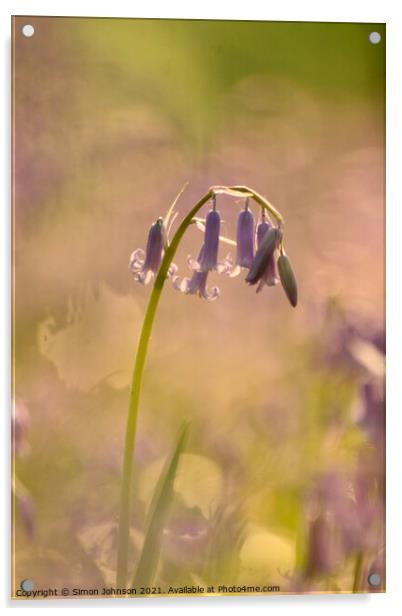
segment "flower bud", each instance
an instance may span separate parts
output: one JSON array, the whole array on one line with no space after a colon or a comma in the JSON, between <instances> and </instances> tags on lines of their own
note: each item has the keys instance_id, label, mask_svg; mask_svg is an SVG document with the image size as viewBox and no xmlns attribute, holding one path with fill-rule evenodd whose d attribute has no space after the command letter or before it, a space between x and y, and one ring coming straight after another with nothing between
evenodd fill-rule
<instances>
[{"instance_id":1,"label":"flower bud","mask_svg":"<svg viewBox=\"0 0 402 616\"><path fill-rule=\"evenodd\" d=\"M298 299L298 294L297 285L294 273L291 266L289 258L285 254L281 254L278 259L277 263L279 275L282 285L289 301L292 306L296 307Z\"/></svg>"},{"instance_id":2,"label":"flower bud","mask_svg":"<svg viewBox=\"0 0 402 616\"><path fill-rule=\"evenodd\" d=\"M130 263L129 268L132 273L135 280L143 284L148 284L154 277L157 273L161 263L163 251L166 241L166 234L162 218L158 218L156 222L151 225L148 234L146 249L145 254L142 249L138 249L133 252L130 258Z\"/></svg>"},{"instance_id":3,"label":"flower bud","mask_svg":"<svg viewBox=\"0 0 402 616\"><path fill-rule=\"evenodd\" d=\"M158 271L162 257L162 254L164 242L164 234L163 221L160 217L150 228L147 241L146 253L145 254L144 270L151 270L154 274Z\"/></svg>"}]
</instances>

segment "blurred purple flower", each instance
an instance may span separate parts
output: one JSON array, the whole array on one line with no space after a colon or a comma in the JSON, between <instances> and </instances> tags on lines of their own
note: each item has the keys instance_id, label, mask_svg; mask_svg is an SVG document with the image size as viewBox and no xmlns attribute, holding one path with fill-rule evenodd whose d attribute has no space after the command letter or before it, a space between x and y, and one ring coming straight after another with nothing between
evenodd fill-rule
<instances>
[{"instance_id":1,"label":"blurred purple flower","mask_svg":"<svg viewBox=\"0 0 402 616\"><path fill-rule=\"evenodd\" d=\"M143 284L148 284L153 278L157 272L161 262L164 244L164 233L163 218L158 218L156 222L151 225L148 235L146 250L145 255L142 249L135 250L132 254L130 260L129 268L135 280Z\"/></svg>"},{"instance_id":2,"label":"blurred purple flower","mask_svg":"<svg viewBox=\"0 0 402 616\"><path fill-rule=\"evenodd\" d=\"M346 490L345 485L337 473L324 473L318 477L307 500L307 508L309 521L308 526L307 551L306 555L305 572L306 577L310 578L330 573L341 562L342 552L339 542L339 520L337 516L339 505L347 502L349 497Z\"/></svg>"},{"instance_id":3,"label":"blurred purple flower","mask_svg":"<svg viewBox=\"0 0 402 616\"><path fill-rule=\"evenodd\" d=\"M26 404L20 400L15 400L12 418L12 427L13 443L15 455L24 456L29 450L29 446L26 439L26 434L29 423L29 416Z\"/></svg>"},{"instance_id":4,"label":"blurred purple flower","mask_svg":"<svg viewBox=\"0 0 402 616\"><path fill-rule=\"evenodd\" d=\"M20 457L27 455L29 452L29 445L27 439L27 430L29 426L29 413L26 404L21 400L16 399L13 406L12 425L12 442L14 455ZM13 492L15 496L15 504L20 516L21 520L30 539L32 539L34 531L33 508L32 499L28 490L15 473L13 483Z\"/></svg>"},{"instance_id":5,"label":"blurred purple flower","mask_svg":"<svg viewBox=\"0 0 402 616\"><path fill-rule=\"evenodd\" d=\"M351 498L341 506L338 506L336 513L338 522L341 532L342 545L346 555L353 554L359 552L367 552L376 553L380 546L379 541L380 537L378 531L382 517L382 507L380 492L376 498L373 493L377 489L376 482L372 476L365 477L362 473L362 469L358 469L358 473L351 486Z\"/></svg>"},{"instance_id":6,"label":"blurred purple flower","mask_svg":"<svg viewBox=\"0 0 402 616\"><path fill-rule=\"evenodd\" d=\"M207 285L208 271L203 271L195 270L193 273L191 278L184 278L182 279L178 276L173 276L172 281L174 288L186 294L194 294L210 301L215 300L220 294L218 286L212 287L211 291L208 290ZM202 245L197 261L202 262L204 251L204 245ZM189 264L192 269L193 261L189 256Z\"/></svg>"},{"instance_id":7,"label":"blurred purple flower","mask_svg":"<svg viewBox=\"0 0 402 616\"><path fill-rule=\"evenodd\" d=\"M336 554L334 548L334 530L328 517L325 513L321 512L316 518L310 521L308 534L307 549L307 558L305 568L306 577L313 577L317 575L324 575L332 571L336 563Z\"/></svg>"},{"instance_id":8,"label":"blurred purple flower","mask_svg":"<svg viewBox=\"0 0 402 616\"><path fill-rule=\"evenodd\" d=\"M32 539L34 535L34 516L32 500L27 490L24 493L20 494L17 491L16 496L16 502L21 519L27 534L30 539Z\"/></svg>"},{"instance_id":9,"label":"blurred purple flower","mask_svg":"<svg viewBox=\"0 0 402 616\"><path fill-rule=\"evenodd\" d=\"M355 476L349 477L339 472L331 472L323 474L318 478L308 500L309 509L315 514L310 516L305 572L306 577L312 577L338 570L349 557L356 557L359 553L374 555L379 553L383 548L383 539L381 535L381 521L383 517L383 507L381 493L375 495L377 483L371 473L366 473L364 462L357 468Z\"/></svg>"},{"instance_id":10,"label":"blurred purple flower","mask_svg":"<svg viewBox=\"0 0 402 616\"><path fill-rule=\"evenodd\" d=\"M249 269L252 264L254 256L254 218L252 213L248 207L248 199L246 202L245 209L240 212L237 223L237 236L236 240L237 246L236 265L230 274L232 278L240 273L241 268Z\"/></svg>"},{"instance_id":11,"label":"blurred purple flower","mask_svg":"<svg viewBox=\"0 0 402 616\"><path fill-rule=\"evenodd\" d=\"M190 565L195 566L205 562L206 552L208 544L209 523L196 508L192 509L183 506L177 505L172 512L170 521L165 531L164 542L164 548L168 560L179 565L188 567Z\"/></svg>"},{"instance_id":12,"label":"blurred purple flower","mask_svg":"<svg viewBox=\"0 0 402 616\"><path fill-rule=\"evenodd\" d=\"M372 379L361 383L360 391L361 415L357 422L360 427L365 430L372 441L380 448L383 444L385 429L385 405L383 384L378 384Z\"/></svg>"}]
</instances>

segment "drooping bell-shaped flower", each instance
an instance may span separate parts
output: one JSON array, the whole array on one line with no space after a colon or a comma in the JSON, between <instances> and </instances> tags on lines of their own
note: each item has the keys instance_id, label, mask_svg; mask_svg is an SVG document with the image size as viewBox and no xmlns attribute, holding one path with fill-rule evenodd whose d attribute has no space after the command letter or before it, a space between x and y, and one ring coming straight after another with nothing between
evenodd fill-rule
<instances>
[{"instance_id":1,"label":"drooping bell-shaped flower","mask_svg":"<svg viewBox=\"0 0 402 616\"><path fill-rule=\"evenodd\" d=\"M274 286L278 283L277 270L274 253L272 254L269 260L266 268L263 274L261 279L258 284L256 290L257 293L261 292L264 286L264 285L269 286Z\"/></svg>"},{"instance_id":2,"label":"drooping bell-shaped flower","mask_svg":"<svg viewBox=\"0 0 402 616\"><path fill-rule=\"evenodd\" d=\"M200 253L202 256L196 261L193 260L190 265L194 270L202 272L207 272L218 268L218 251L219 245L220 225L221 221L219 212L216 210L214 201L213 207L209 212L206 218L205 224L204 241L202 249Z\"/></svg>"},{"instance_id":3,"label":"drooping bell-shaped flower","mask_svg":"<svg viewBox=\"0 0 402 616\"><path fill-rule=\"evenodd\" d=\"M202 298L212 301L218 297L220 293L219 288L215 286L209 292L207 285L208 271L194 270L191 278L184 278L182 279L178 276L173 276L172 281L174 288L186 294L197 295ZM201 262L204 254L205 249L203 245L198 256L198 262ZM189 258L189 265L192 266L193 259Z\"/></svg>"},{"instance_id":4,"label":"drooping bell-shaped flower","mask_svg":"<svg viewBox=\"0 0 402 616\"><path fill-rule=\"evenodd\" d=\"M144 256L144 251L140 249L135 250L132 254L130 260L129 268L135 280L143 284L148 284L153 278L157 272L161 262L164 245L164 238L165 236L163 222L163 218L158 218L157 222L151 225L148 235L146 250Z\"/></svg>"},{"instance_id":5,"label":"drooping bell-shaped flower","mask_svg":"<svg viewBox=\"0 0 402 616\"><path fill-rule=\"evenodd\" d=\"M257 251L248 274L246 278L246 282L251 285L258 284L257 288L257 292L261 291L264 285L273 286L277 284L278 280L276 272L276 266L274 253L281 238L281 233L279 229L273 226L263 217L262 221L258 224L256 233L257 241Z\"/></svg>"},{"instance_id":6,"label":"drooping bell-shaped flower","mask_svg":"<svg viewBox=\"0 0 402 616\"><path fill-rule=\"evenodd\" d=\"M236 257L236 265L231 273L231 277L237 276L240 272L241 268L249 269L252 264L254 256L254 218L252 213L248 208L248 201L246 201L245 209L240 212L237 223L236 244L237 248Z\"/></svg>"},{"instance_id":7,"label":"drooping bell-shaped flower","mask_svg":"<svg viewBox=\"0 0 402 616\"><path fill-rule=\"evenodd\" d=\"M257 226L256 233L257 248L260 248L262 241L262 240L267 232L272 228L272 226L266 219L264 215L263 216L261 222L259 222Z\"/></svg>"}]
</instances>

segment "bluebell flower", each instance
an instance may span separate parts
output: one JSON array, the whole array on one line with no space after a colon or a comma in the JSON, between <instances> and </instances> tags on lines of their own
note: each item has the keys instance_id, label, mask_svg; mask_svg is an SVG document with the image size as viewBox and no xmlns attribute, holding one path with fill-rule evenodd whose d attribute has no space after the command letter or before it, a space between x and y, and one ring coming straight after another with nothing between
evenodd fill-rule
<instances>
[{"instance_id":1,"label":"bluebell flower","mask_svg":"<svg viewBox=\"0 0 402 616\"><path fill-rule=\"evenodd\" d=\"M208 271L195 270L190 278L184 278L182 279L178 276L173 275L172 279L173 287L186 294L198 295L200 297L211 301L216 299L220 293L219 288L215 286L209 292L207 285ZM198 256L198 262L202 262L205 251L204 245L203 245ZM189 258L189 265L192 266L193 259Z\"/></svg>"},{"instance_id":2,"label":"bluebell flower","mask_svg":"<svg viewBox=\"0 0 402 616\"><path fill-rule=\"evenodd\" d=\"M218 269L218 251L219 245L220 225L221 221L219 212L215 208L215 203L207 216L205 223L204 241L200 255L197 261L193 260L190 263L190 267L196 271L205 272Z\"/></svg>"},{"instance_id":3,"label":"bluebell flower","mask_svg":"<svg viewBox=\"0 0 402 616\"><path fill-rule=\"evenodd\" d=\"M260 248L262 241L262 240L267 232L272 228L272 226L266 219L264 215L263 215L261 220L262 221L257 224L256 234L257 248Z\"/></svg>"},{"instance_id":4,"label":"bluebell flower","mask_svg":"<svg viewBox=\"0 0 402 616\"><path fill-rule=\"evenodd\" d=\"M236 258L236 264L230 275L232 277L237 276L240 272L242 268L250 269L254 258L254 218L252 213L248 207L248 200L247 198L245 209L240 212L237 223L237 232L236 243L237 247Z\"/></svg>"},{"instance_id":5,"label":"bluebell flower","mask_svg":"<svg viewBox=\"0 0 402 616\"><path fill-rule=\"evenodd\" d=\"M192 222L204 233L203 242L197 258L189 256L187 261L193 275L181 278L177 274L178 267L171 262L167 274L175 288L187 294L197 295L209 300L216 299L220 293L218 287L207 288L208 274L212 271L232 277L237 276L242 268L247 270L246 282L250 285L256 285L256 291L260 292L264 287L276 285L280 279L291 304L295 306L297 302L297 290L296 283L289 261L284 252L282 241L282 218L271 205L264 205L264 199L255 193L254 198L261 206L261 219L256 228L253 214L249 207L250 191L236 190L215 187L201 200L204 204L210 197L212 206L205 219L194 216L190 220L182 221L187 223ZM176 216L174 210L175 200L164 219L160 218L149 228L146 250L136 249L131 255L129 268L135 280L146 285L159 273L164 253L168 248L168 232ZM226 192L232 196L245 191L245 206L238 215L236 230L236 241L220 234L221 226L221 217L216 208L216 195L220 192ZM220 242L237 247L235 261L229 253L222 261L218 261L219 246ZM279 226L274 226L266 214L267 208ZM280 252L279 261L275 260ZM195 209L196 214L201 206ZM178 232L183 232L179 227Z\"/></svg>"},{"instance_id":6,"label":"bluebell flower","mask_svg":"<svg viewBox=\"0 0 402 616\"><path fill-rule=\"evenodd\" d=\"M158 218L156 222L152 224L149 230L145 255L143 249L138 249L133 252L130 258L129 268L135 280L143 284L148 284L155 276L160 266L163 252L165 237L164 227L162 218Z\"/></svg>"},{"instance_id":7,"label":"bluebell flower","mask_svg":"<svg viewBox=\"0 0 402 616\"><path fill-rule=\"evenodd\" d=\"M258 284L256 291L258 292L262 291L264 285L271 286L277 285L278 281L275 258L275 251L281 239L281 233L279 229L271 225L263 216L262 221L258 224L256 233L257 243L257 250L248 274L246 278L246 282L251 285Z\"/></svg>"}]
</instances>

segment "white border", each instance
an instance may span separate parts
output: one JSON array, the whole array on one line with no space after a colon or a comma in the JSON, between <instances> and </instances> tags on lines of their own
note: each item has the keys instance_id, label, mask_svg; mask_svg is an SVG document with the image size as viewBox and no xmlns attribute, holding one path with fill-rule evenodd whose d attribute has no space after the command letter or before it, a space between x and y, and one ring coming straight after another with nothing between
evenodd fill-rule
<instances>
[{"instance_id":1,"label":"white border","mask_svg":"<svg viewBox=\"0 0 402 616\"><path fill-rule=\"evenodd\" d=\"M142 3L117 0L92 3L81 0L3 2L0 8L3 58L1 65L2 77L1 112L3 141L2 145L1 186L4 187L1 230L2 282L0 331L3 366L9 365L9 277L9 232L10 174L9 147L10 15L42 15L235 19L255 19L297 21L328 21L387 22L387 310L387 549L387 593L383 595L355 596L350 595L211 598L203 599L169 599L147 600L143 602L115 601L33 602L28 605L9 601L9 515L7 506L1 508L1 516L4 545L0 574L3 604L16 610L44 608L74 610L74 614L85 609L104 609L111 611L121 606L137 610L216 610L229 609L240 613L245 610L266 612L272 610L289 613L311 614L311 611L344 611L354 613L377 614L379 610L393 610L400 602L398 592L402 587L400 568L402 504L400 496L400 482L402 426L401 381L401 341L402 301L401 284L402 206L400 184L402 153L401 125L402 107L402 75L400 68L402 53L402 25L400 3L386 0L339 0L332 2L305 0L283 0L276 2L252 0L236 5L233 1L205 0L201 3L182 3L174 0ZM9 452L8 406L9 392L9 369L3 369L1 373L3 452ZM3 503L9 503L9 461L6 453L2 483Z\"/></svg>"},{"instance_id":2,"label":"white border","mask_svg":"<svg viewBox=\"0 0 402 616\"><path fill-rule=\"evenodd\" d=\"M82 16L141 17L187 18L202 19L248 19L298 21L347 21L384 22L394 12L393 3L386 0L380 3L372 0L358 0L354 2L339 0L331 6L318 1L308 0L301 2L294 0L283 0L279 3L264 3L258 0L249 0L243 3L226 2L217 0L205 0L201 3L188 3L172 0L167 3L162 0L150 2L132 2L121 0L107 1L99 0L94 7L92 2L75 0L52 2L48 0L23 0L5 3L8 12L21 15Z\"/></svg>"}]
</instances>

